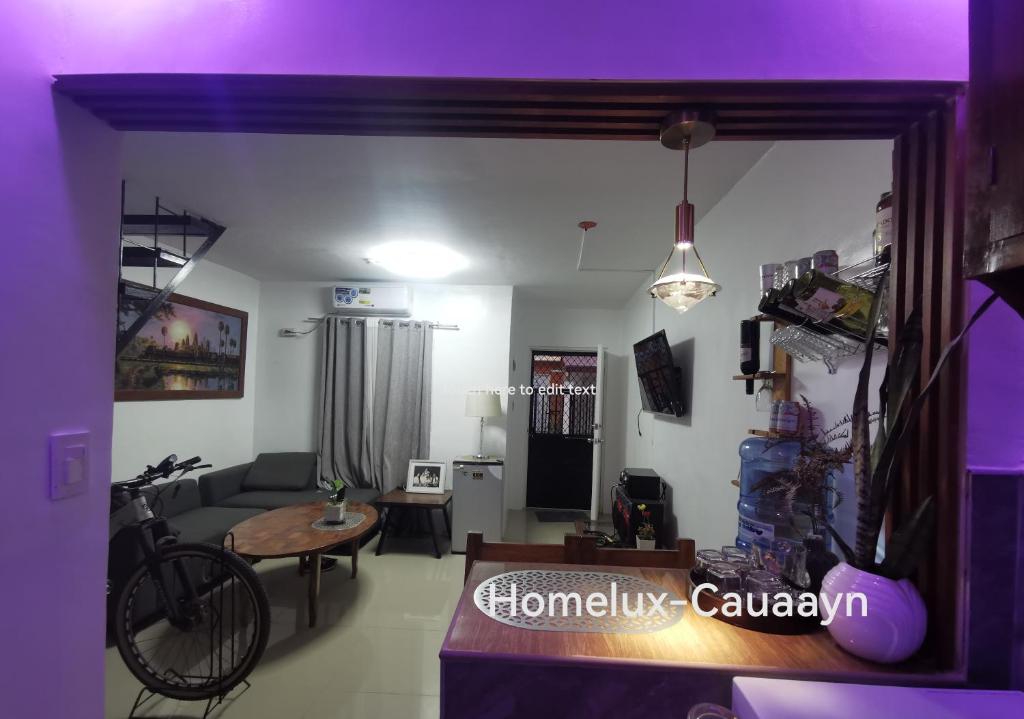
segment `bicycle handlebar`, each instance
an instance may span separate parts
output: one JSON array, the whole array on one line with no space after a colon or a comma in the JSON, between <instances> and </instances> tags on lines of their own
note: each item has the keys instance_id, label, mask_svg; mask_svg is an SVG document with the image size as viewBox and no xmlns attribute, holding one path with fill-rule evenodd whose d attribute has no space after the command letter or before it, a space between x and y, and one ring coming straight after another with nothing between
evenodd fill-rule
<instances>
[{"instance_id":1,"label":"bicycle handlebar","mask_svg":"<svg viewBox=\"0 0 1024 719\"><path fill-rule=\"evenodd\" d=\"M156 480L162 478L166 479L176 472L183 474L196 469L212 467L212 464L200 464L202 457L196 456L178 463L176 455L171 454L155 466L147 465L146 470L133 479L119 482L114 482L113 486L121 488L138 488L150 484Z\"/></svg>"}]
</instances>

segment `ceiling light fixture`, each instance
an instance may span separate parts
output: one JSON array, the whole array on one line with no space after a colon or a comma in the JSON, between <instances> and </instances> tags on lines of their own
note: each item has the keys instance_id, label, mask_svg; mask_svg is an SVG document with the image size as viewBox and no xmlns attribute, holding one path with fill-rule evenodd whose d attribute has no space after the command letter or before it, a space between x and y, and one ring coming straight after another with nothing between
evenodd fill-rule
<instances>
[{"instance_id":1,"label":"ceiling light fixture","mask_svg":"<svg viewBox=\"0 0 1024 719\"><path fill-rule=\"evenodd\" d=\"M438 243L423 241L394 241L379 245L371 249L365 259L369 263L379 266L392 273L404 277L420 279L439 279L466 268L470 263L464 256L445 246Z\"/></svg>"},{"instance_id":2,"label":"ceiling light fixture","mask_svg":"<svg viewBox=\"0 0 1024 719\"><path fill-rule=\"evenodd\" d=\"M683 200L676 208L674 246L649 290L651 295L680 312L684 312L707 297L715 295L722 287L712 280L694 244L694 206L688 202L688 170L690 149L702 146L711 140L716 132L714 126L697 112L684 110L672 114L663 121L660 134L661 144L670 149L683 151L684 161ZM697 269L691 260L689 270L686 263L691 253L699 268L699 272L689 271Z\"/></svg>"}]
</instances>

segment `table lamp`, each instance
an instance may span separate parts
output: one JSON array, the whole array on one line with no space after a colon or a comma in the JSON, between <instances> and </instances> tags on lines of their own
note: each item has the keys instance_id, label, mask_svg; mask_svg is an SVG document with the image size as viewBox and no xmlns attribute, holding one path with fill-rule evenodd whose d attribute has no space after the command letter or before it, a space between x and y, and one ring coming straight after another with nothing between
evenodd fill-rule
<instances>
[{"instance_id":1,"label":"table lamp","mask_svg":"<svg viewBox=\"0 0 1024 719\"><path fill-rule=\"evenodd\" d=\"M470 417L480 417L479 451L474 458L484 459L483 448L483 438L485 418L500 416L502 413L499 395L494 392L484 391L471 391L466 395L465 416Z\"/></svg>"}]
</instances>

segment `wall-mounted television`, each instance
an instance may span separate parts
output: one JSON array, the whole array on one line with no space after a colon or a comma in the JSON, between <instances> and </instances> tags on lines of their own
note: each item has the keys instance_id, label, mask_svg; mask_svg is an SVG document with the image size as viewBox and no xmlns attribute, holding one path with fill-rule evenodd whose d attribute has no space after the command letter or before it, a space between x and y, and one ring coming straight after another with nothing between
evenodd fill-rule
<instances>
[{"instance_id":1,"label":"wall-mounted television","mask_svg":"<svg viewBox=\"0 0 1024 719\"><path fill-rule=\"evenodd\" d=\"M642 406L644 411L682 417L686 411L682 388L682 370L676 366L664 329L634 344L633 348L639 383Z\"/></svg>"}]
</instances>

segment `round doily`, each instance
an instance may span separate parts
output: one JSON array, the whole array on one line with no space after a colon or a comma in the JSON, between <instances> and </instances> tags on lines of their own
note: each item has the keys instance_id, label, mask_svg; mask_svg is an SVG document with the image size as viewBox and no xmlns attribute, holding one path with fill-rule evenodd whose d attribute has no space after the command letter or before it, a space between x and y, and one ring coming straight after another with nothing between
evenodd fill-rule
<instances>
[{"instance_id":1,"label":"round doily","mask_svg":"<svg viewBox=\"0 0 1024 719\"><path fill-rule=\"evenodd\" d=\"M685 604L675 593L655 583L637 576L608 572L573 570L538 570L533 569L503 573L482 582L474 592L474 601L479 610L500 623L525 629L547 631L610 633L646 633L659 631L675 624L682 618ZM507 599L512 596L512 585L515 585L515 612ZM524 603L524 596L529 593L540 594L541 600L532 597ZM588 598L596 594L591 604L594 612L587 612ZM541 606L543 610L536 617L523 612L536 613ZM491 587L497 601L491 605ZM613 614L612 607L613 583L615 599ZM603 608L605 616L597 616Z\"/></svg>"}]
</instances>

